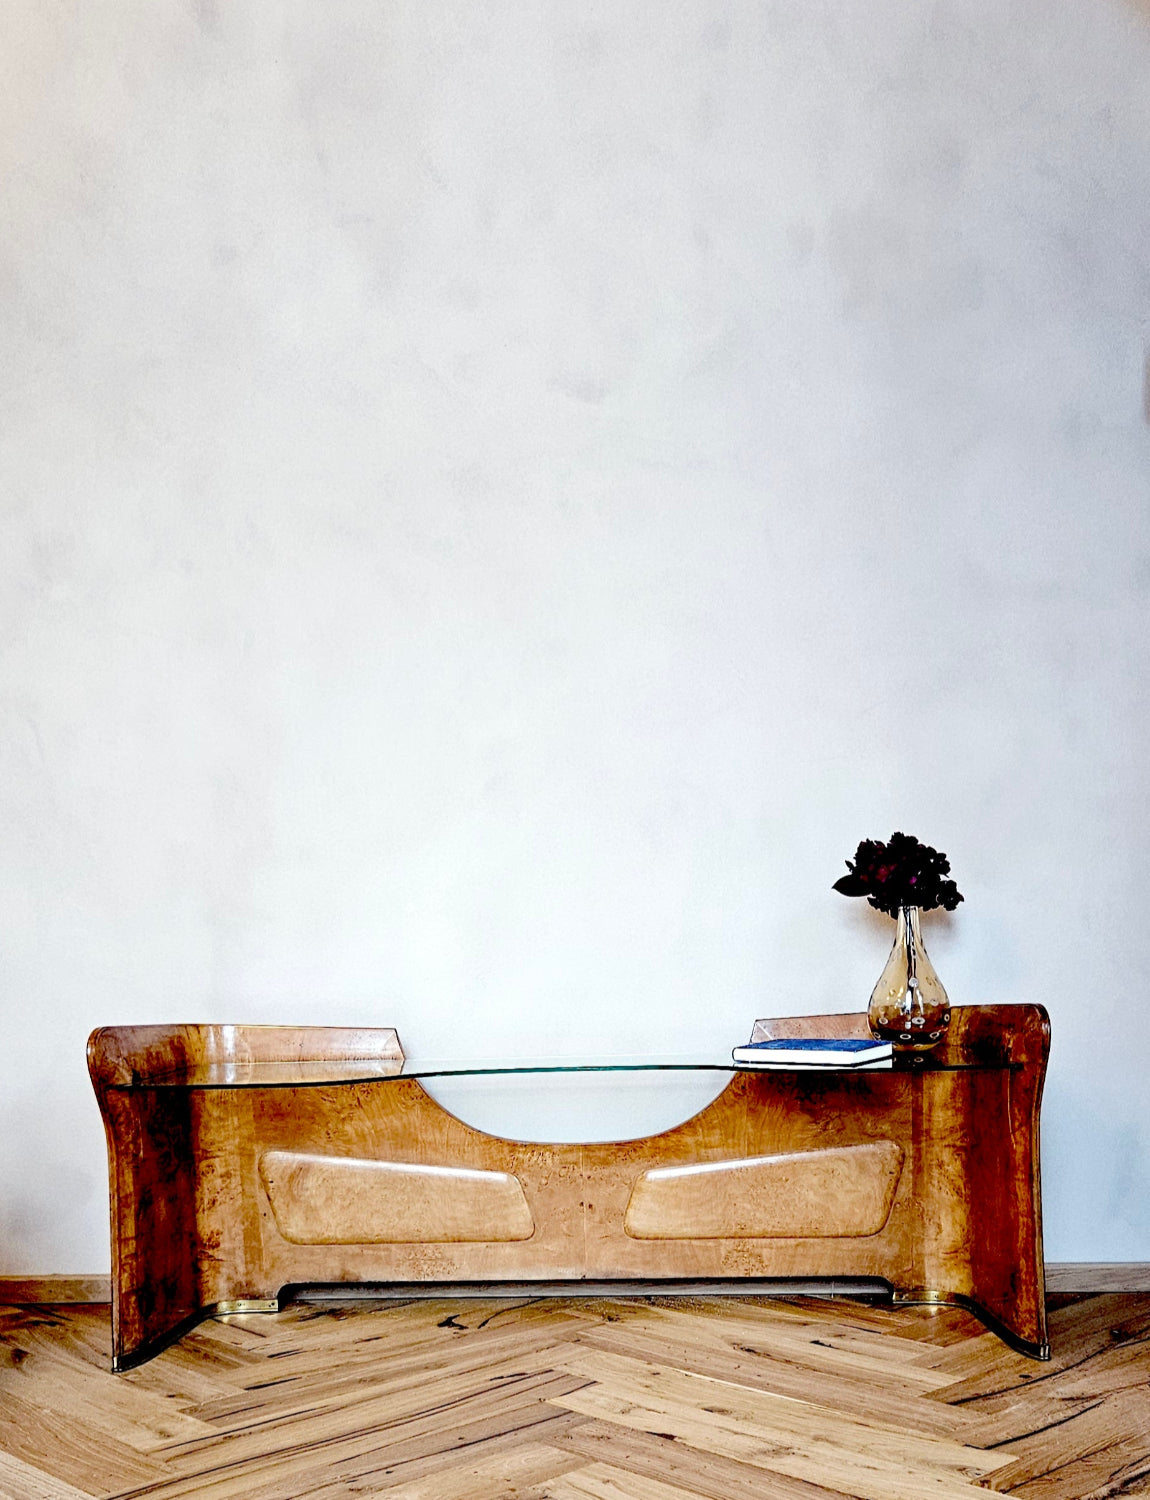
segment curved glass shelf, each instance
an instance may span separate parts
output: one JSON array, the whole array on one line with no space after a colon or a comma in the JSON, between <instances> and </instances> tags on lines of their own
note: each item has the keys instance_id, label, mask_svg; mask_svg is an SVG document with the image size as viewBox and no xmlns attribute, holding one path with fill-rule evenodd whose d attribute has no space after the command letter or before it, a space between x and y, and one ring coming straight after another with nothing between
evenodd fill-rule
<instances>
[{"instance_id":1,"label":"curved glass shelf","mask_svg":"<svg viewBox=\"0 0 1150 1500\"><path fill-rule=\"evenodd\" d=\"M113 1085L119 1089L180 1088L192 1090L317 1087L400 1079L426 1080L507 1075L634 1073L755 1073L818 1074L978 1072L1014 1070L1015 1064L966 1060L935 1060L928 1054L901 1054L883 1061L854 1067L826 1065L742 1065L720 1056L618 1057L614 1058L464 1059L345 1058L280 1060L233 1059L195 1064L166 1073L133 1076L132 1082Z\"/></svg>"}]
</instances>

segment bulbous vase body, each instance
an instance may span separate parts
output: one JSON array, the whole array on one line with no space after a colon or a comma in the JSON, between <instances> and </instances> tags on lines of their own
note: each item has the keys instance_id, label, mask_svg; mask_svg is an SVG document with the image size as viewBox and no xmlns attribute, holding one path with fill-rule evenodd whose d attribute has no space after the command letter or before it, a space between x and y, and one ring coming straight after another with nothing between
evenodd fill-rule
<instances>
[{"instance_id":1,"label":"bulbous vase body","mask_svg":"<svg viewBox=\"0 0 1150 1500\"><path fill-rule=\"evenodd\" d=\"M868 1013L869 1027L877 1038L892 1042L896 1050L922 1052L937 1046L944 1037L950 1021L950 1007L946 992L923 946L920 929L920 910L916 907L903 907L898 911L896 935L890 956L870 999Z\"/></svg>"}]
</instances>

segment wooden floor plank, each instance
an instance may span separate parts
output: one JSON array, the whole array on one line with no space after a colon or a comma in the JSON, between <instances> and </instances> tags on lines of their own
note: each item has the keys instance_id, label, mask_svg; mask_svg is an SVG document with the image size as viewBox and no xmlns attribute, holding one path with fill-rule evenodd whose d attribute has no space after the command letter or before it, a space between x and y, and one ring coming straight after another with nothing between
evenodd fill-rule
<instances>
[{"instance_id":1,"label":"wooden floor plank","mask_svg":"<svg viewBox=\"0 0 1150 1500\"><path fill-rule=\"evenodd\" d=\"M490 1384L519 1372L531 1372L548 1367L547 1350L560 1348L568 1330L556 1329L505 1330L461 1342L445 1336L412 1353L352 1352L345 1361L321 1352L321 1359L306 1358L296 1363L279 1362L271 1378L265 1367L233 1385L232 1389L190 1409L197 1418L213 1427L217 1434L242 1429L254 1418L288 1417L320 1406L368 1400L388 1394L400 1403L404 1390L424 1400L430 1380L439 1382L445 1399L448 1383Z\"/></svg>"},{"instance_id":2,"label":"wooden floor plank","mask_svg":"<svg viewBox=\"0 0 1150 1500\"><path fill-rule=\"evenodd\" d=\"M514 1390L484 1391L440 1406L432 1383L422 1410L398 1414L376 1411L370 1425L339 1421L280 1424L270 1432L254 1431L230 1436L223 1451L227 1460L222 1462L220 1445L200 1447L168 1457L169 1483L148 1491L148 1495L216 1494L221 1481L225 1487L220 1493L247 1493L231 1487L241 1480L251 1489L260 1484L324 1467L338 1470L344 1476L369 1474L414 1459L443 1454L445 1461L492 1436L508 1432L529 1433L531 1429L553 1423L557 1413L549 1398L576 1390L582 1381L562 1373L521 1382Z\"/></svg>"},{"instance_id":3,"label":"wooden floor plank","mask_svg":"<svg viewBox=\"0 0 1150 1500\"><path fill-rule=\"evenodd\" d=\"M537 1423L526 1436L519 1428L477 1436L460 1450L396 1457L394 1453L386 1455L380 1466L364 1470L356 1475L347 1496L320 1488L307 1490L308 1500L357 1500L365 1494L391 1494L392 1489L415 1480L453 1473L461 1466L483 1464L485 1471L494 1474L513 1469L517 1454L526 1447L553 1448L562 1456L562 1439L584 1420L573 1414L560 1412L544 1422ZM523 1481L513 1481L513 1493L517 1493ZM501 1493L497 1484L490 1494ZM568 1466L568 1458L563 1456L564 1469Z\"/></svg>"},{"instance_id":4,"label":"wooden floor plank","mask_svg":"<svg viewBox=\"0 0 1150 1500\"><path fill-rule=\"evenodd\" d=\"M121 1442L137 1452L150 1453L175 1440L190 1440L212 1434L210 1425L186 1414L176 1400L122 1381L108 1370L101 1371L29 1340L30 1348L9 1344L5 1351L8 1358L0 1361L0 1406L12 1397L34 1400L37 1409L53 1419L68 1422L78 1418L113 1441Z\"/></svg>"},{"instance_id":5,"label":"wooden floor plank","mask_svg":"<svg viewBox=\"0 0 1150 1500\"><path fill-rule=\"evenodd\" d=\"M943 1389L942 1399L955 1404L984 1394L1043 1383L1067 1369L1082 1364L1106 1348L1143 1339L1150 1333L1150 1295L1108 1294L1082 1298L1049 1314L1051 1357L1048 1362L1033 1362L1007 1348L990 1333L947 1351L936 1367L953 1377L955 1385Z\"/></svg>"},{"instance_id":6,"label":"wooden floor plank","mask_svg":"<svg viewBox=\"0 0 1150 1500\"><path fill-rule=\"evenodd\" d=\"M354 1368L346 1372L323 1365L314 1378L307 1369L296 1369L289 1378L266 1383L250 1382L192 1410L212 1435L207 1441L257 1425L266 1427L274 1421L292 1421L327 1408L333 1410L383 1402L397 1412L405 1408L416 1409L427 1403L429 1387L434 1383L438 1400L446 1402L456 1393L495 1387L506 1381L554 1367L561 1341L546 1342L536 1337L524 1346L508 1350L504 1345L446 1350L417 1362L379 1360L374 1369ZM366 1421L371 1412L360 1413Z\"/></svg>"},{"instance_id":7,"label":"wooden floor plank","mask_svg":"<svg viewBox=\"0 0 1150 1500\"><path fill-rule=\"evenodd\" d=\"M210 1320L137 1371L110 1375L107 1310L80 1306L0 1310L0 1500L355 1500L391 1494L402 1500L619 1500L973 1500L992 1491L1045 1500L1150 1494L1150 1296L1060 1294L1050 1303L1055 1357L1044 1365L1015 1354L958 1311L758 1297L514 1297L291 1305L279 1314Z\"/></svg>"},{"instance_id":8,"label":"wooden floor plank","mask_svg":"<svg viewBox=\"0 0 1150 1500\"><path fill-rule=\"evenodd\" d=\"M382 1493L408 1479L417 1465L426 1473L442 1472L485 1452L515 1452L527 1442L546 1444L572 1426L571 1417L539 1402L513 1411L487 1416L450 1428L421 1427L395 1434L384 1445L367 1443L335 1449L327 1447L270 1455L265 1461L208 1470L169 1483L124 1492L117 1500L185 1500L193 1495L199 1500L297 1500L300 1496L333 1498L337 1496Z\"/></svg>"},{"instance_id":9,"label":"wooden floor plank","mask_svg":"<svg viewBox=\"0 0 1150 1500\"><path fill-rule=\"evenodd\" d=\"M831 1428L824 1437L810 1432L794 1433L783 1426L718 1419L712 1409L701 1413L689 1404L653 1393L645 1403L632 1395L610 1394L597 1385L558 1399L555 1403L587 1416L647 1433L662 1433L690 1447L719 1454L767 1470L874 1500L985 1500L985 1491L968 1482L947 1466L915 1464L897 1441L884 1449L876 1445L860 1450Z\"/></svg>"},{"instance_id":10,"label":"wooden floor plank","mask_svg":"<svg viewBox=\"0 0 1150 1500\"><path fill-rule=\"evenodd\" d=\"M102 1374L110 1371L111 1339L108 1309L80 1305L72 1308L39 1307L25 1310L22 1316L5 1322L0 1328L0 1348L20 1347L26 1349L42 1347L54 1354L72 1357Z\"/></svg>"},{"instance_id":11,"label":"wooden floor plank","mask_svg":"<svg viewBox=\"0 0 1150 1500\"><path fill-rule=\"evenodd\" d=\"M1041 1494L1051 1500L1072 1500L1113 1483L1117 1475L1150 1473L1150 1453L1147 1446L1150 1435L1150 1384L1139 1389L1124 1391L1108 1400L1101 1400L1053 1427L1010 1444L1014 1459L994 1476L993 1487L1019 1494Z\"/></svg>"},{"instance_id":12,"label":"wooden floor plank","mask_svg":"<svg viewBox=\"0 0 1150 1500\"><path fill-rule=\"evenodd\" d=\"M471 1428L476 1424L506 1416L512 1421L519 1412L575 1390L586 1383L584 1377L546 1371L499 1382L493 1387L471 1380L461 1388L452 1385L445 1391L436 1380L420 1391L389 1394L347 1406L335 1405L251 1425L228 1435L227 1450L231 1467L258 1469L270 1456L327 1453L334 1462L345 1462L365 1451L376 1453L386 1447L402 1446L427 1433L433 1443L439 1443L445 1433ZM162 1455L170 1474L193 1477L215 1467L219 1441L198 1441L169 1447ZM552 1413L539 1412L539 1420Z\"/></svg>"},{"instance_id":13,"label":"wooden floor plank","mask_svg":"<svg viewBox=\"0 0 1150 1500\"><path fill-rule=\"evenodd\" d=\"M768 1354L816 1370L865 1379L895 1380L907 1386L923 1391L945 1388L952 1380L929 1367L929 1355L920 1343L893 1336L884 1340L881 1334L845 1329L836 1321L820 1322L808 1319L778 1325L723 1322L686 1317L674 1310L661 1308L637 1313L626 1321L607 1324L612 1333L619 1334L625 1329L652 1330L665 1337L686 1339L696 1346L705 1344L718 1353ZM589 1329L578 1336L591 1337Z\"/></svg>"},{"instance_id":14,"label":"wooden floor plank","mask_svg":"<svg viewBox=\"0 0 1150 1500\"><path fill-rule=\"evenodd\" d=\"M492 1500L493 1496L530 1492L545 1481L553 1481L584 1463L579 1455L543 1443L527 1442L510 1452L502 1451L468 1459L454 1466L420 1478L412 1478L387 1489L388 1500Z\"/></svg>"},{"instance_id":15,"label":"wooden floor plank","mask_svg":"<svg viewBox=\"0 0 1150 1500\"><path fill-rule=\"evenodd\" d=\"M778 1500L840 1500L843 1492L780 1474L765 1475L763 1469L718 1454L688 1447L665 1434L652 1434L589 1419L554 1441L556 1445L586 1456L588 1460L606 1462L616 1469L671 1481L708 1500L761 1500L766 1493Z\"/></svg>"},{"instance_id":16,"label":"wooden floor plank","mask_svg":"<svg viewBox=\"0 0 1150 1500\"><path fill-rule=\"evenodd\" d=\"M943 1388L953 1377L936 1373L931 1367L934 1351L919 1340L902 1337L901 1326L888 1323L885 1332L855 1324L841 1315L841 1302L820 1313L792 1307L780 1311L762 1309L765 1315L752 1319L738 1317L725 1308L707 1315L687 1314L673 1305L633 1312L630 1317L648 1321L656 1316L664 1327L681 1327L694 1338L705 1337L706 1333L729 1346L771 1346L791 1352L800 1350L804 1359L815 1364L840 1370L852 1365L863 1375L887 1378L895 1366L926 1388Z\"/></svg>"},{"instance_id":17,"label":"wooden floor plank","mask_svg":"<svg viewBox=\"0 0 1150 1500\"><path fill-rule=\"evenodd\" d=\"M623 1356L573 1348L565 1354L563 1368L593 1384L595 1391L671 1409L706 1412L717 1427L804 1440L808 1444L849 1446L852 1451L882 1458L896 1449L902 1459L917 1466L981 1477L1009 1461L1002 1453L990 1453L948 1438L847 1415L810 1400L801 1400ZM582 1393L576 1391L569 1400L576 1401Z\"/></svg>"},{"instance_id":18,"label":"wooden floor plank","mask_svg":"<svg viewBox=\"0 0 1150 1500\"><path fill-rule=\"evenodd\" d=\"M656 1331L632 1327L621 1330L610 1327L589 1331L576 1341L579 1347L625 1354L638 1359L672 1364L677 1369L714 1378L734 1380L746 1387L809 1400L816 1388L820 1404L843 1415L896 1426L912 1421L917 1431L938 1436L961 1436L964 1441L976 1441L967 1437L968 1429L980 1430L981 1416L918 1399L924 1393L897 1380L879 1382L854 1370L842 1371L804 1363L777 1349L742 1346L733 1351L718 1350L684 1339L670 1339Z\"/></svg>"},{"instance_id":19,"label":"wooden floor plank","mask_svg":"<svg viewBox=\"0 0 1150 1500\"><path fill-rule=\"evenodd\" d=\"M81 1490L56 1478L40 1469L29 1464L9 1453L0 1451L0 1500L91 1500L91 1492Z\"/></svg>"},{"instance_id":20,"label":"wooden floor plank","mask_svg":"<svg viewBox=\"0 0 1150 1500\"><path fill-rule=\"evenodd\" d=\"M534 1494L542 1500L693 1500L693 1492L654 1478L596 1463L565 1475L535 1490Z\"/></svg>"},{"instance_id":21,"label":"wooden floor plank","mask_svg":"<svg viewBox=\"0 0 1150 1500\"><path fill-rule=\"evenodd\" d=\"M138 1486L163 1479L165 1466L124 1446L76 1415L65 1421L48 1421L39 1401L8 1395L0 1403L0 1450L67 1484L101 1497L111 1494L125 1481Z\"/></svg>"}]
</instances>

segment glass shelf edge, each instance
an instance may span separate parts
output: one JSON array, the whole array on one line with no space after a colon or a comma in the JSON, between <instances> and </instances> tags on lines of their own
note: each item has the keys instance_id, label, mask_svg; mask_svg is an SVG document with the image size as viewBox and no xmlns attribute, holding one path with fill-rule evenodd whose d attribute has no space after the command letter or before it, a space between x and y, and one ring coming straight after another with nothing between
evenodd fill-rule
<instances>
[{"instance_id":1,"label":"glass shelf edge","mask_svg":"<svg viewBox=\"0 0 1150 1500\"><path fill-rule=\"evenodd\" d=\"M939 1062L926 1057L905 1057L857 1067L814 1065L740 1065L728 1060L691 1058L575 1060L426 1060L409 1059L390 1064L385 1060L341 1061L316 1059L213 1066L113 1085L119 1092L151 1088L203 1091L228 1089L318 1087L394 1081L552 1075L717 1073L732 1076L751 1073L841 1076L863 1073L922 1076L933 1074L1016 1071L1020 1065L1009 1062L960 1061Z\"/></svg>"}]
</instances>

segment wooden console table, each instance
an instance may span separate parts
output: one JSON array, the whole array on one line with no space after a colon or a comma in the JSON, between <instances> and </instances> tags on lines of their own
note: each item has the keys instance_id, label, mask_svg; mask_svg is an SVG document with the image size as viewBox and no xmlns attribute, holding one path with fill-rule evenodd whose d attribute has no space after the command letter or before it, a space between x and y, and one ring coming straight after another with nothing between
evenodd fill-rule
<instances>
[{"instance_id":1,"label":"wooden console table","mask_svg":"<svg viewBox=\"0 0 1150 1500\"><path fill-rule=\"evenodd\" d=\"M721 1095L687 1122L656 1136L608 1144L526 1144L492 1137L459 1121L430 1097L420 1079L512 1071L537 1084L548 1065L422 1065L406 1060L394 1030L193 1025L99 1029L88 1041L89 1067L106 1128L110 1160L114 1369L136 1366L208 1312L273 1311L288 1288L336 1283L409 1284L758 1278L882 1278L897 1300L955 1303L969 1308L1017 1350L1047 1359L1038 1154L1039 1106L1049 1046L1049 1021L1041 1006L955 1007L949 1036L935 1054L864 1071L739 1069L728 1060L590 1064L595 1069L706 1069L730 1075ZM758 1022L755 1035L868 1034L862 1014Z\"/></svg>"}]
</instances>

